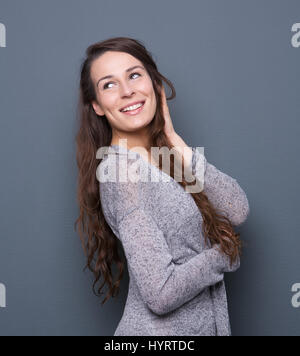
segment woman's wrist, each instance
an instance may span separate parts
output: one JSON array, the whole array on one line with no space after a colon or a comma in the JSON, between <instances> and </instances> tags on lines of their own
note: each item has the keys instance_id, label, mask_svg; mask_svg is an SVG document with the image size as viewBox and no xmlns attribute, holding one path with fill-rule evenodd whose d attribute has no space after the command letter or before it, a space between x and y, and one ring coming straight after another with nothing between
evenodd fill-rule
<instances>
[{"instance_id":1,"label":"woman's wrist","mask_svg":"<svg viewBox=\"0 0 300 356\"><path fill-rule=\"evenodd\" d=\"M188 166L190 166L192 162L192 157L193 153L191 148L187 145L181 137L181 136L175 132L167 136L169 140L176 150L182 155L183 155L185 164Z\"/></svg>"},{"instance_id":2,"label":"woman's wrist","mask_svg":"<svg viewBox=\"0 0 300 356\"><path fill-rule=\"evenodd\" d=\"M240 266L240 258L238 257L236 261L231 265L230 261L230 257L222 252L220 248L221 248L221 246L218 242L216 245L215 243L211 249L217 252L218 256L218 266L223 273L226 272L235 272Z\"/></svg>"}]
</instances>

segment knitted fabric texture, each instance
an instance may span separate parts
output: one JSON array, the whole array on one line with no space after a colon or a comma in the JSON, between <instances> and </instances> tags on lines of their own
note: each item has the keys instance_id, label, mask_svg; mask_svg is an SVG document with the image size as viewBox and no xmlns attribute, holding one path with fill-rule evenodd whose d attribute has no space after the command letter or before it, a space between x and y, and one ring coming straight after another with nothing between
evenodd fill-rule
<instances>
[{"instance_id":1,"label":"knitted fabric texture","mask_svg":"<svg viewBox=\"0 0 300 356\"><path fill-rule=\"evenodd\" d=\"M126 257L129 276L129 285L127 298L123 314L113 336L231 336L231 331L224 278L224 273L236 271L240 266L240 259L230 268L229 257L220 252L217 245L206 247L202 230L202 215L192 197L177 181L142 158L139 154L119 145L111 145L110 149L116 154L105 154L99 168L101 174L116 173L116 181L99 182L100 199L105 219L121 243ZM197 163L204 164L204 191L215 208L221 210L235 226L242 224L249 215L249 204L245 193L236 180L206 161L205 156L194 147L191 164L192 171L196 176L195 169ZM120 171L125 172L138 160L140 170L150 177L146 183L141 180L135 182L128 179L125 183L119 176Z\"/></svg>"}]
</instances>

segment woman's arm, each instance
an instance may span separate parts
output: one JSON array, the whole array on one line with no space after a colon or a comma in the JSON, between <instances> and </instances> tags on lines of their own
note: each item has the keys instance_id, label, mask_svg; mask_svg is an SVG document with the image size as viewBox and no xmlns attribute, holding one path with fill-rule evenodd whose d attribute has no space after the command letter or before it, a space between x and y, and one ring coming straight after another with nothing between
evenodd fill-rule
<instances>
[{"instance_id":1,"label":"woman's arm","mask_svg":"<svg viewBox=\"0 0 300 356\"><path fill-rule=\"evenodd\" d=\"M197 163L204 164L204 188L203 190L214 207L224 213L226 217L230 220L233 225L240 225L247 219L250 210L248 200L246 194L238 183L237 180L219 170L213 165L208 162L205 157L195 148L193 148L192 165L193 172L197 177Z\"/></svg>"},{"instance_id":2,"label":"woman's arm","mask_svg":"<svg viewBox=\"0 0 300 356\"><path fill-rule=\"evenodd\" d=\"M239 268L240 264L239 258L231 267L229 258L217 250L218 245L214 245L213 248L207 249L195 256L185 263L181 264L174 263L173 259L163 233L149 213L146 213L141 207L136 207L121 220L117 228L119 238L122 243L127 260L128 268L130 269L145 303L155 314L162 315L176 309L193 298L206 288L219 282L224 279L224 272L234 272Z\"/></svg>"},{"instance_id":3,"label":"woman's arm","mask_svg":"<svg viewBox=\"0 0 300 356\"><path fill-rule=\"evenodd\" d=\"M175 147L183 156L187 166L192 165L192 172L202 182L204 178L203 190L206 195L215 208L224 212L233 225L240 225L245 221L250 211L248 199L245 193L238 183L237 180L219 170L212 164L208 163L204 155L195 147L191 149L182 139L178 134L174 134L168 137ZM204 171L204 177L200 174Z\"/></svg>"}]
</instances>

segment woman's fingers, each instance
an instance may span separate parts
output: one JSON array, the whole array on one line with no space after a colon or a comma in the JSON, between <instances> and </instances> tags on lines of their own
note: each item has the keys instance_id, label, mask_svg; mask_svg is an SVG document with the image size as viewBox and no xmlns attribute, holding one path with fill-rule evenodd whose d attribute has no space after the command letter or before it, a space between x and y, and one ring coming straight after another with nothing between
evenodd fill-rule
<instances>
[{"instance_id":1,"label":"woman's fingers","mask_svg":"<svg viewBox=\"0 0 300 356\"><path fill-rule=\"evenodd\" d=\"M169 110L167 103L164 87L163 85L162 87L161 95L162 97L162 105L163 113L165 121L165 132L167 136L174 134L175 132Z\"/></svg>"}]
</instances>

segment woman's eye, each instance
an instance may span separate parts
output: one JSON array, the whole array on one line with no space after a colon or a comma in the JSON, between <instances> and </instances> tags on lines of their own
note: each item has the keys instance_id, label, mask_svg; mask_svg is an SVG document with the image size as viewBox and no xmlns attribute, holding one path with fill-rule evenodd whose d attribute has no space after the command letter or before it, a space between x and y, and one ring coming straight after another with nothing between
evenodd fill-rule
<instances>
[{"instance_id":1,"label":"woman's eye","mask_svg":"<svg viewBox=\"0 0 300 356\"><path fill-rule=\"evenodd\" d=\"M140 74L136 72L137 73L133 73L130 75L138 74L140 77Z\"/></svg>"},{"instance_id":2,"label":"woman's eye","mask_svg":"<svg viewBox=\"0 0 300 356\"><path fill-rule=\"evenodd\" d=\"M103 89L106 89L108 85L113 83L114 82L110 82L106 83L103 87ZM136 74L139 76L142 76L137 72L133 73L130 75L130 77Z\"/></svg>"}]
</instances>

